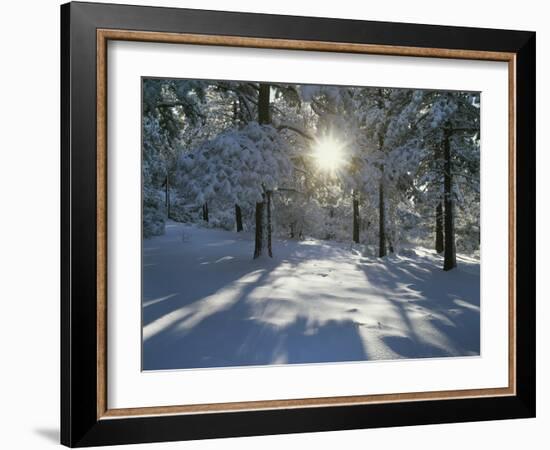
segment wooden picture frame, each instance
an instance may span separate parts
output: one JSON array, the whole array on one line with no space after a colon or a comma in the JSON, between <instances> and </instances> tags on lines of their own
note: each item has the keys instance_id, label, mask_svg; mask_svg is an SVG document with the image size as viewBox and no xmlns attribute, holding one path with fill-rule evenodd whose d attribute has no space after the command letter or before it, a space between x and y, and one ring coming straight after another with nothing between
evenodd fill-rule
<instances>
[{"instance_id":1,"label":"wooden picture frame","mask_svg":"<svg viewBox=\"0 0 550 450\"><path fill-rule=\"evenodd\" d=\"M76 2L61 6L61 175L62 228L61 233L61 284L61 442L69 446L86 446L361 428L534 417L535 411L535 33L529 32L313 18L85 3ZM313 398L210 404L197 406L183 405L127 409L110 409L107 404L107 365L106 361L107 321L106 292L107 256L106 187L107 119L106 115L107 43L115 40L333 52L506 61L509 69L509 299L509 382L506 388Z\"/></svg>"}]
</instances>

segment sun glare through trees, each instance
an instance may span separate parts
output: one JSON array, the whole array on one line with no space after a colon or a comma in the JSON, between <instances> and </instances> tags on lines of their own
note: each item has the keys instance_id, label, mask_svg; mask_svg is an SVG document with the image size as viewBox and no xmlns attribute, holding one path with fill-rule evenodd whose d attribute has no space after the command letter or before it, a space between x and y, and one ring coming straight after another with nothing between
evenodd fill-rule
<instances>
[{"instance_id":1,"label":"sun glare through trees","mask_svg":"<svg viewBox=\"0 0 550 450\"><path fill-rule=\"evenodd\" d=\"M345 162L345 144L331 135L316 140L313 149L313 156L316 160L320 168L325 170L332 171L332 172L340 168Z\"/></svg>"}]
</instances>

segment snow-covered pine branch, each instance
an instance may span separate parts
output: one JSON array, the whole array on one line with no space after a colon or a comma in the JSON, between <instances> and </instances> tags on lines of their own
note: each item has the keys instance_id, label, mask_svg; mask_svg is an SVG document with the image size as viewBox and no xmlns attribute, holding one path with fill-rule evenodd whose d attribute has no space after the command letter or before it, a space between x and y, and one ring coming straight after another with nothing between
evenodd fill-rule
<instances>
[{"instance_id":1,"label":"snow-covered pine branch","mask_svg":"<svg viewBox=\"0 0 550 450\"><path fill-rule=\"evenodd\" d=\"M211 140L205 142L180 158L178 166L178 184L181 195L199 204L214 201L224 201L244 207L251 207L262 200L262 196L265 190L274 190L289 176L292 167L290 162L288 145L275 128L269 125L260 125L255 122L251 122L241 129L228 129Z\"/></svg>"}]
</instances>

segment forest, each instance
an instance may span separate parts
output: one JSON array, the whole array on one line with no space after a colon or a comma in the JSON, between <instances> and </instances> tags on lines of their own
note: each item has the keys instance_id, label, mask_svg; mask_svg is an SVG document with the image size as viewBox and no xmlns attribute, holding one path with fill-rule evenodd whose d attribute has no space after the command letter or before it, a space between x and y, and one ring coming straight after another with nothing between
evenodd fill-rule
<instances>
[{"instance_id":1,"label":"forest","mask_svg":"<svg viewBox=\"0 0 550 450\"><path fill-rule=\"evenodd\" d=\"M405 243L419 242L444 254L444 270L456 267L456 248L468 253L479 250L479 93L403 89L269 84L244 82L145 79L143 86L143 181L144 199L143 232L145 237L163 233L166 218L182 222L203 222L218 228L255 231L254 257L272 252L271 232L294 238L309 236L330 240L349 241L374 247L379 258L397 250Z\"/></svg>"},{"instance_id":2,"label":"forest","mask_svg":"<svg viewBox=\"0 0 550 450\"><path fill-rule=\"evenodd\" d=\"M474 332L474 342L456 344L465 336L456 335L452 345L431 342L429 351L418 335L411 346L400 341L391 351L380 351L381 358L476 354L479 348L479 277L480 211L480 94L476 92L423 90L402 88L286 84L261 82L142 78L142 197L144 252L144 365L154 369L262 363L334 361L339 350L320 355L311 350L295 358L266 357L276 350L260 348L239 357L229 357L234 348L206 363L202 353L186 357L177 346L170 351L181 355L158 357L158 346L146 341L177 326L183 330L190 317L205 315L197 324L229 308L224 299L233 298L230 304L249 301L242 295L219 294L230 284L257 272L279 270L286 264L294 265L294 276L300 278L300 263L321 266L332 258L334 264L314 273L319 279L333 276L348 263L352 271L360 268L368 283L357 299L360 305L370 287L382 295L382 269L395 278L393 288L412 291L425 302L429 321L444 309L455 328L462 310L477 311L464 326L468 333ZM361 308L351 305L344 318L313 318L294 313L294 324L303 319L307 330L313 322L340 324L343 320L362 327L377 314L366 314L364 322L352 318ZM215 291L198 292L189 282L217 278L221 280ZM268 283L273 290L277 285L263 276L255 280L247 295L255 297ZM206 313L209 295L217 295L224 305ZM369 359L364 338L361 352L343 359ZM333 284L314 293L319 298L330 297ZM220 316L221 323L231 333L229 316ZM173 276L172 290L165 296L167 277ZM412 336L401 327L397 337L410 340ZM223 264L236 275L224 280ZM384 323L376 319L377 335L383 334ZM461 264L465 270L451 278L441 274L456 272ZM250 312L242 310L230 320L240 320ZM206 265L215 263L217 267L206 273ZM461 291L465 276L468 282L466 292ZM278 320L261 320L280 327ZM184 273L169 275L178 266ZM385 284L387 295L392 295L391 285ZM450 341L447 334L437 339ZM158 266L148 273L147 266Z\"/></svg>"}]
</instances>

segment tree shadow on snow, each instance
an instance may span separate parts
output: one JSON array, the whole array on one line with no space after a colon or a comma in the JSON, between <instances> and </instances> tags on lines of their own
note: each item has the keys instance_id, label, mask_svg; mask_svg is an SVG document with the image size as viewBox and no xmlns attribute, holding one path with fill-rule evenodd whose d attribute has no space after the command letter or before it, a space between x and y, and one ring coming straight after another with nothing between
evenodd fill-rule
<instances>
[{"instance_id":1,"label":"tree shadow on snow","mask_svg":"<svg viewBox=\"0 0 550 450\"><path fill-rule=\"evenodd\" d=\"M269 323L254 316L258 309L275 308L277 313L289 313L293 301L280 298L265 303L249 298L253 291L270 283L276 291L277 283L273 274L277 270L290 274L302 261L315 257L315 245L278 240L275 258L251 259L252 247L248 241L244 247L239 235L235 240L223 239L216 250L187 248L175 239L165 239L150 244L154 249L147 256L149 266L144 268L143 313L143 370L152 370L219 367L280 364L333 362L364 360L368 357L355 323L351 320L330 320L317 323L293 311L294 317L284 324ZM154 264L156 258L162 260L162 264ZM220 258L220 246L225 256ZM166 240L172 243L161 247ZM182 280L185 287L182 293Z\"/></svg>"},{"instance_id":2,"label":"tree shadow on snow","mask_svg":"<svg viewBox=\"0 0 550 450\"><path fill-rule=\"evenodd\" d=\"M480 321L479 276L469 268L444 272L435 265L440 263L429 258L356 258L353 270L364 276L365 285L334 283L333 291L323 292L322 298L314 298L300 277L298 286L292 286L294 296L276 295L295 275L302 264L306 261L309 279L330 280L327 273L320 273L319 246L326 261L342 261L342 248L317 242L277 241L274 258L251 259L253 244L250 235L185 227L182 239L177 227L172 227L162 239L148 241L143 250L143 290L142 311L143 333L143 370L154 370L329 362L360 361L377 357L370 353L369 339L374 339L396 358L416 358L476 355L480 352ZM368 311L370 292L388 306L383 308L399 319L400 327L392 328L383 323L374 331L361 328L364 324L352 320L359 310ZM316 301L312 309L296 308L297 302ZM365 304L345 303L346 296L350 298L365 298ZM333 318L333 311L346 312ZM321 315L314 314L326 306Z\"/></svg>"},{"instance_id":3,"label":"tree shadow on snow","mask_svg":"<svg viewBox=\"0 0 550 450\"><path fill-rule=\"evenodd\" d=\"M360 267L369 283L379 289L390 307L400 318L403 328L397 332L384 335L380 339L398 358L420 358L454 356L471 356L480 354L480 292L479 277L474 270L457 268L447 272L441 271L439 261L401 258L393 256L382 260L364 260ZM384 291L390 295L384 296Z\"/></svg>"},{"instance_id":4,"label":"tree shadow on snow","mask_svg":"<svg viewBox=\"0 0 550 450\"><path fill-rule=\"evenodd\" d=\"M180 369L282 364L337 362L367 360L368 356L358 333L356 324L351 321L329 321L312 329L306 317L298 317L288 325L276 326L249 317L250 307L244 296L229 309L208 316L201 323L188 331L178 332L177 327L168 332L172 335L164 341L161 352L156 351L162 336L157 336L144 343L144 370Z\"/></svg>"}]
</instances>

